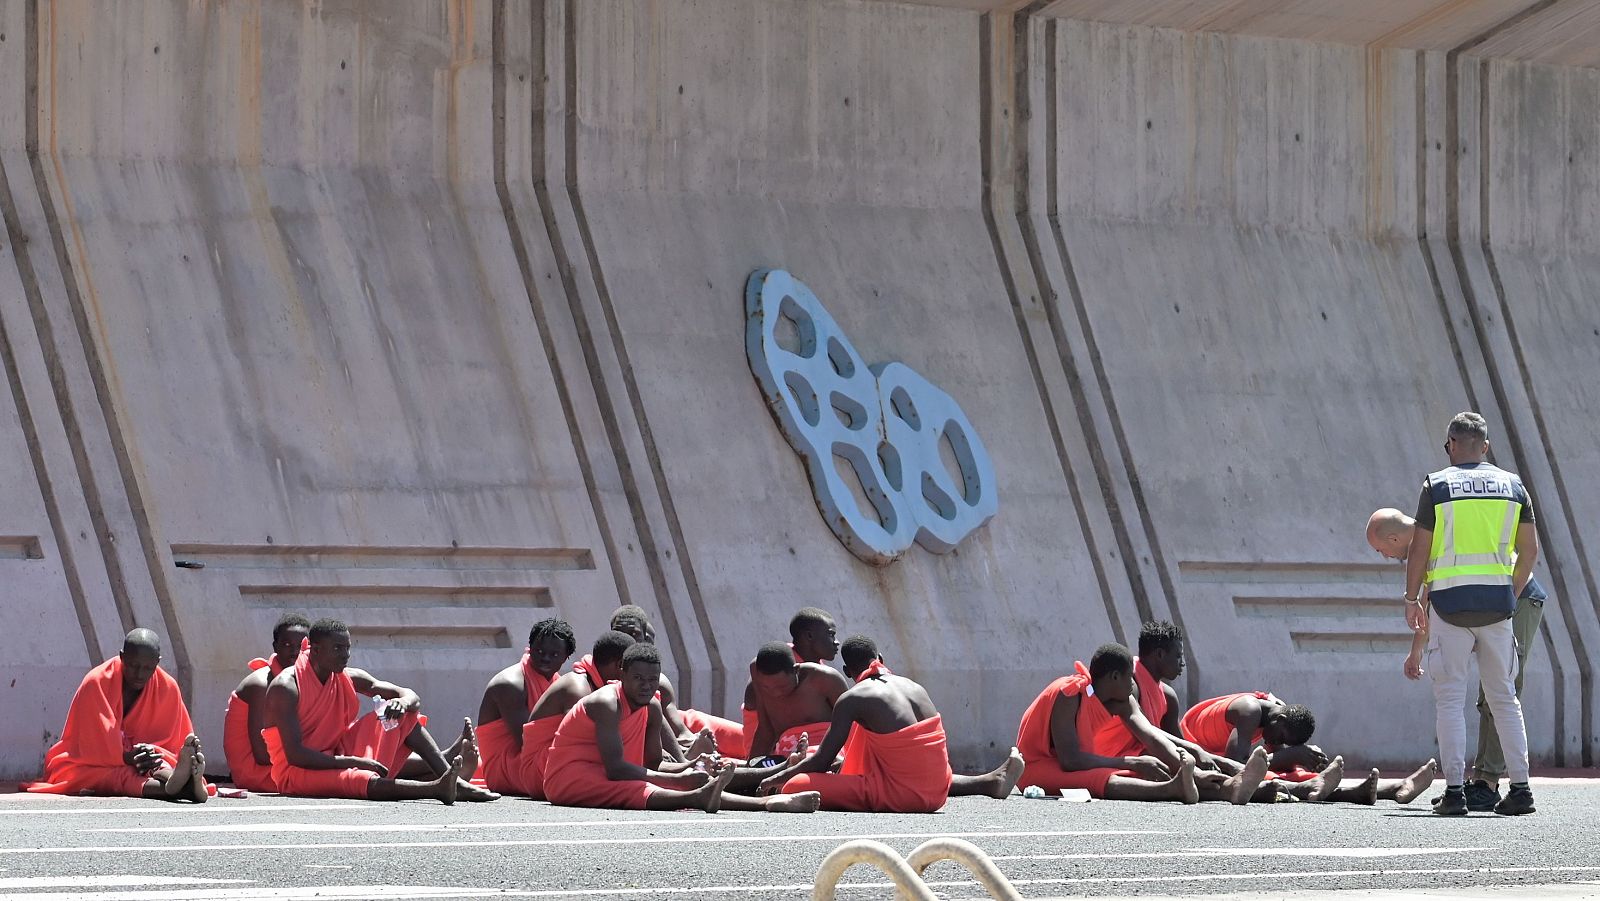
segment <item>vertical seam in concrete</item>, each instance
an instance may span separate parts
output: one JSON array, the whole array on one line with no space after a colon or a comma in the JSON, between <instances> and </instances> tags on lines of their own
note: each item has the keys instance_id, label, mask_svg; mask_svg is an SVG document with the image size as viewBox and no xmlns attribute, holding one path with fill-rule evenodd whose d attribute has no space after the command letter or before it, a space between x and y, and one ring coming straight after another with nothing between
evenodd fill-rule
<instances>
[{"instance_id":1,"label":"vertical seam in concrete","mask_svg":"<svg viewBox=\"0 0 1600 901\"><path fill-rule=\"evenodd\" d=\"M1489 209L1489 60L1481 60L1479 66L1480 194L1481 246L1491 283L1508 337L1517 374L1522 383L1539 443L1552 477L1557 495L1562 499L1562 511L1591 606L1600 615L1600 595L1577 520L1573 512L1561 467L1553 447L1527 363L1491 244ZM1583 742L1581 746L1582 766L1591 766L1593 758L1592 670L1585 666L1589 661L1577 629L1569 629L1573 635L1583 676L1581 681ZM1564 593L1560 600L1564 617L1569 614L1572 595Z\"/></svg>"},{"instance_id":2,"label":"vertical seam in concrete","mask_svg":"<svg viewBox=\"0 0 1600 901\"><path fill-rule=\"evenodd\" d=\"M1032 342L1020 296L1000 234L994 203L995 150L992 140L994 119L993 24L994 13L986 13L979 18L980 60L980 128L981 204L984 221L1012 309L1020 340L1041 405L1056 454L1091 561L1109 622L1117 639L1125 642L1125 631L1115 607L1108 579L1095 542L1082 496L1076 481L1059 422L1052 405L1050 392L1044 381L1042 366ZM1066 372L1075 403L1081 403L1081 392L1077 391L1072 370Z\"/></svg>"},{"instance_id":3,"label":"vertical seam in concrete","mask_svg":"<svg viewBox=\"0 0 1600 901\"><path fill-rule=\"evenodd\" d=\"M43 166L43 151L39 140L38 119L43 113L43 105L36 102L28 114L27 154L76 329L130 511L174 657L176 674L182 688L190 689L191 672L187 648L172 602L165 571L116 407L67 248L66 239ZM85 492L102 546L102 553L124 620L136 625L127 592L126 579L85 457L79 473L86 477ZM37 19L37 0L28 0L29 47L35 55L29 74L37 87L39 33ZM70 201L52 130L50 154L70 216ZM70 407L62 413L69 435L77 435L78 450L83 445Z\"/></svg>"},{"instance_id":4,"label":"vertical seam in concrete","mask_svg":"<svg viewBox=\"0 0 1600 901\"><path fill-rule=\"evenodd\" d=\"M1462 243L1460 215L1460 120L1459 105L1460 55L1555 4L1556 0L1540 0L1450 49L1446 55L1446 238L1458 281L1497 405L1504 414L1504 424L1515 459L1526 460L1529 455L1513 418L1507 412L1510 405L1469 276ZM1556 584L1559 606L1573 645L1579 672L1582 731L1580 753L1583 766L1592 765L1592 673L1583 639L1570 606L1566 579L1554 554L1547 556L1550 573ZM1480 83L1480 141L1486 138L1487 83ZM1486 190L1487 147L1480 146L1479 189ZM1482 248L1488 260L1488 225L1486 216L1480 224ZM1542 544L1549 547L1547 522L1537 521ZM1502 311L1506 307L1502 289L1495 288ZM1486 200L1480 200L1480 216L1487 211ZM1574 530L1574 549L1578 547Z\"/></svg>"},{"instance_id":5,"label":"vertical seam in concrete","mask_svg":"<svg viewBox=\"0 0 1600 901\"><path fill-rule=\"evenodd\" d=\"M715 633L707 612L653 435L595 245L583 202L578 170L577 49L577 0L568 0L565 27L566 107L565 116L566 188L605 324L619 365L624 393L633 413L645 451L645 463L650 470L697 623L710 660L712 709L721 710L725 701L724 668ZM665 625L674 633L674 655L683 660L681 627L663 574L656 582ZM598 393L607 409L608 428L620 429L604 388L604 374L590 352L591 372L602 389ZM689 697L693 669L682 664L679 670L681 695ZM635 510L642 538L650 529L638 505ZM627 458L619 433L615 444L620 467ZM587 325L586 315L574 294L574 313ZM592 332L583 327L586 344L594 341ZM637 490L631 496L638 503Z\"/></svg>"},{"instance_id":6,"label":"vertical seam in concrete","mask_svg":"<svg viewBox=\"0 0 1600 901\"><path fill-rule=\"evenodd\" d=\"M96 645L93 619L82 586L67 530L47 467L36 423L26 397L17 361L16 346L0 316L0 351L4 356L4 368L40 494L55 541L64 577L85 644L88 664L93 665L100 659L101 651ZM0 164L0 212L29 306L36 309L40 302L37 276L24 247L25 241L4 164Z\"/></svg>"},{"instance_id":7,"label":"vertical seam in concrete","mask_svg":"<svg viewBox=\"0 0 1600 901\"><path fill-rule=\"evenodd\" d=\"M524 286L580 472L621 603L630 604L626 583L598 488L566 380L560 365L543 300L535 285L528 251L510 193L506 171L506 109L505 16L506 0L495 0L492 10L492 127L493 179L506 223L512 248ZM542 146L529 141L531 149Z\"/></svg>"}]
</instances>

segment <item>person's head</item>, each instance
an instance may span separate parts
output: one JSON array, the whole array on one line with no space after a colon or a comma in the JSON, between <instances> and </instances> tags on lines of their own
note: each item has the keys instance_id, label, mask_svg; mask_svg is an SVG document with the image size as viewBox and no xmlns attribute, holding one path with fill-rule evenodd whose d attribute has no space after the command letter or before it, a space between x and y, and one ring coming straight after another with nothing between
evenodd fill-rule
<instances>
[{"instance_id":1,"label":"person's head","mask_svg":"<svg viewBox=\"0 0 1600 901\"><path fill-rule=\"evenodd\" d=\"M279 619L272 632L272 642L273 654L280 665L284 667L292 666L300 653L303 642L309 635L311 623L307 617L298 613L288 613Z\"/></svg>"},{"instance_id":2,"label":"person's head","mask_svg":"<svg viewBox=\"0 0 1600 901\"><path fill-rule=\"evenodd\" d=\"M309 661L314 669L320 672L342 672L348 665L351 654L351 638L347 624L335 619L323 618L312 624L309 633Z\"/></svg>"},{"instance_id":3,"label":"person's head","mask_svg":"<svg viewBox=\"0 0 1600 901\"><path fill-rule=\"evenodd\" d=\"M878 648L871 639L863 635L856 635L847 639L841 646L844 673L850 680L855 680L870 666L881 658Z\"/></svg>"},{"instance_id":4,"label":"person's head","mask_svg":"<svg viewBox=\"0 0 1600 901\"><path fill-rule=\"evenodd\" d=\"M1366 536L1369 545L1384 558L1403 561L1407 559L1415 523L1413 519L1398 509L1390 508L1382 508L1372 514L1367 525Z\"/></svg>"},{"instance_id":5,"label":"person's head","mask_svg":"<svg viewBox=\"0 0 1600 901\"><path fill-rule=\"evenodd\" d=\"M1182 674L1185 665L1184 636L1182 629L1168 621L1145 622L1141 628L1138 640L1138 655L1140 660L1153 676L1164 682L1172 682Z\"/></svg>"},{"instance_id":6,"label":"person's head","mask_svg":"<svg viewBox=\"0 0 1600 901\"><path fill-rule=\"evenodd\" d=\"M1314 733L1315 719L1310 709L1302 705L1288 705L1275 708L1267 713L1262 724L1264 741L1274 747L1302 745L1309 741Z\"/></svg>"},{"instance_id":7,"label":"person's head","mask_svg":"<svg viewBox=\"0 0 1600 901\"><path fill-rule=\"evenodd\" d=\"M558 618L547 618L534 624L528 636L528 653L532 668L546 678L552 677L576 651L574 631L566 621Z\"/></svg>"},{"instance_id":8,"label":"person's head","mask_svg":"<svg viewBox=\"0 0 1600 901\"><path fill-rule=\"evenodd\" d=\"M120 654L123 667L122 679L124 687L141 692L154 675L162 656L162 646L160 637L150 629L136 628L126 635Z\"/></svg>"},{"instance_id":9,"label":"person's head","mask_svg":"<svg viewBox=\"0 0 1600 901\"><path fill-rule=\"evenodd\" d=\"M789 629L795 652L806 662L818 662L835 659L839 650L835 621L829 613L816 607L806 607L797 612L791 619Z\"/></svg>"},{"instance_id":10,"label":"person's head","mask_svg":"<svg viewBox=\"0 0 1600 901\"><path fill-rule=\"evenodd\" d=\"M615 630L611 630L601 634L594 643L591 654L592 661L601 678L606 681L620 680L622 659L627 650L636 643L635 639L627 633Z\"/></svg>"},{"instance_id":11,"label":"person's head","mask_svg":"<svg viewBox=\"0 0 1600 901\"><path fill-rule=\"evenodd\" d=\"M1444 448L1452 465L1483 462L1487 459L1489 451L1488 428L1486 420L1477 413L1468 411L1457 414L1449 424Z\"/></svg>"},{"instance_id":12,"label":"person's head","mask_svg":"<svg viewBox=\"0 0 1600 901\"><path fill-rule=\"evenodd\" d=\"M621 691L631 705L638 707L648 704L660 689L661 660L655 645L638 642L626 648L621 661Z\"/></svg>"},{"instance_id":13,"label":"person's head","mask_svg":"<svg viewBox=\"0 0 1600 901\"><path fill-rule=\"evenodd\" d=\"M751 668L751 678L758 692L769 697L783 697L793 692L798 684L798 670L793 651L784 642L769 642L760 647Z\"/></svg>"},{"instance_id":14,"label":"person's head","mask_svg":"<svg viewBox=\"0 0 1600 901\"><path fill-rule=\"evenodd\" d=\"M638 642L653 644L655 635L653 626L647 614L642 608L635 605L623 605L614 611L609 625L611 629L629 634Z\"/></svg>"},{"instance_id":15,"label":"person's head","mask_svg":"<svg viewBox=\"0 0 1600 901\"><path fill-rule=\"evenodd\" d=\"M1127 648L1119 644L1109 643L1100 647L1094 652L1089 665L1090 675L1095 694L1104 702L1114 702L1125 701L1132 697L1134 689L1133 656Z\"/></svg>"}]
</instances>

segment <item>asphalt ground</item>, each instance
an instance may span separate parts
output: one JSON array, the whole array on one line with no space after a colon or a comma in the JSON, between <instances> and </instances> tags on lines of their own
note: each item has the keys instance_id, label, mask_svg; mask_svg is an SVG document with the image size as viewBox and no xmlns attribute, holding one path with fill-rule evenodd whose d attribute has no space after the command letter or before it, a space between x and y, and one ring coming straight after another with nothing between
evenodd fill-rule
<instances>
[{"instance_id":1,"label":"asphalt ground","mask_svg":"<svg viewBox=\"0 0 1600 901\"><path fill-rule=\"evenodd\" d=\"M1404 807L1385 801L1374 807L1321 804L1197 805L961 798L936 815L665 813L576 810L513 798L487 804L389 803L308 800L262 795L189 806L125 799L0 795L0 898L101 901L219 898L544 897L584 899L685 898L725 901L809 897L817 867L828 853L850 838L878 838L903 854L930 838L956 835L985 849L1024 897L1234 895L1241 897L1322 897L1354 891L1362 897L1600 897L1599 779L1538 779L1534 784L1539 813L1518 819L1479 814L1454 821L1431 816L1426 797ZM954 864L940 862L926 874L943 899L988 897ZM840 899L891 898L882 874L860 865L843 875Z\"/></svg>"}]
</instances>

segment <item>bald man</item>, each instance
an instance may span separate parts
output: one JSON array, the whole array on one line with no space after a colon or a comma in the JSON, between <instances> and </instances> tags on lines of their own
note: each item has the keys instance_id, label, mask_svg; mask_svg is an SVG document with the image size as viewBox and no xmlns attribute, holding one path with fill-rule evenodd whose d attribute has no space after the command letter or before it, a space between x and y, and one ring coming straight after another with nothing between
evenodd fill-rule
<instances>
[{"instance_id":1,"label":"bald man","mask_svg":"<svg viewBox=\"0 0 1600 901\"><path fill-rule=\"evenodd\" d=\"M1469 811L1489 812L1500 800L1499 781L1507 775L1508 768L1495 725L1495 720L1480 683L1477 708L1480 715L1479 736L1473 776L1463 790ZM1520 702L1528 654L1537 639L1548 594L1535 577L1530 576L1518 599L1512 619L1512 628L1516 643L1517 672L1514 682L1515 693ZM1369 545L1387 560L1407 561L1416 523L1412 517L1395 508L1383 508L1374 512L1369 519L1366 534ZM1408 672L1410 679L1423 674L1418 666L1415 677Z\"/></svg>"},{"instance_id":2,"label":"bald man","mask_svg":"<svg viewBox=\"0 0 1600 901\"><path fill-rule=\"evenodd\" d=\"M127 634L120 654L88 672L71 702L62 736L46 753L44 780L20 786L24 791L55 794L119 796L198 803L206 802L209 792L203 776L205 760L176 681L159 666L162 655L161 639L150 629L136 628Z\"/></svg>"}]
</instances>

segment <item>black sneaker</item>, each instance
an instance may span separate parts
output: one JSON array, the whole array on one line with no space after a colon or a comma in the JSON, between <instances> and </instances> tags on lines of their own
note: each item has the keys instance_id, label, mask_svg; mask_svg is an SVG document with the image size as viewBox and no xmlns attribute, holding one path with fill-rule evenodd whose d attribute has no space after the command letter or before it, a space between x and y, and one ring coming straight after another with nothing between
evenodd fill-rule
<instances>
[{"instance_id":1,"label":"black sneaker","mask_svg":"<svg viewBox=\"0 0 1600 901\"><path fill-rule=\"evenodd\" d=\"M1447 792L1433 808L1434 814L1442 816L1467 816L1469 808L1465 795Z\"/></svg>"},{"instance_id":2,"label":"black sneaker","mask_svg":"<svg viewBox=\"0 0 1600 901\"><path fill-rule=\"evenodd\" d=\"M1492 811L1501 800L1497 785L1491 785L1487 780L1477 779L1467 782L1464 788L1464 795L1468 810L1476 812L1485 812Z\"/></svg>"},{"instance_id":3,"label":"black sneaker","mask_svg":"<svg viewBox=\"0 0 1600 901\"><path fill-rule=\"evenodd\" d=\"M1508 791L1507 796L1493 807L1493 811L1497 814L1508 816L1516 816L1530 814L1536 811L1531 790L1527 788L1514 788Z\"/></svg>"}]
</instances>

